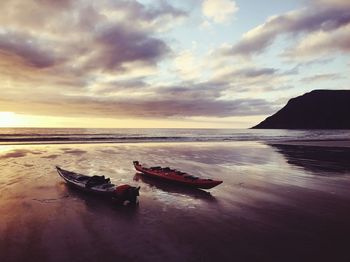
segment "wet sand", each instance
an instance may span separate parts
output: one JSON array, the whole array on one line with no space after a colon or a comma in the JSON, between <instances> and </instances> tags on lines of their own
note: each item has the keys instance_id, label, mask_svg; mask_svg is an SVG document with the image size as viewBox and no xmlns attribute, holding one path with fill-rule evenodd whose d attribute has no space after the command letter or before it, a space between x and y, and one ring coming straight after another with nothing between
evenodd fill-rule
<instances>
[{"instance_id":1,"label":"wet sand","mask_svg":"<svg viewBox=\"0 0 350 262\"><path fill-rule=\"evenodd\" d=\"M234 142L216 143L85 144L77 145L24 145L0 146L0 261L181 261L349 261L348 241L350 233L350 147L311 147L306 145L270 145L254 142ZM102 174L109 177L116 184L126 183L141 187L138 207L118 207L107 201L77 192L66 185L55 171L54 165L87 174ZM199 176L225 180L222 185L207 191L186 189L144 177L135 173L132 164L132 159L152 165L170 166Z\"/></svg>"}]
</instances>

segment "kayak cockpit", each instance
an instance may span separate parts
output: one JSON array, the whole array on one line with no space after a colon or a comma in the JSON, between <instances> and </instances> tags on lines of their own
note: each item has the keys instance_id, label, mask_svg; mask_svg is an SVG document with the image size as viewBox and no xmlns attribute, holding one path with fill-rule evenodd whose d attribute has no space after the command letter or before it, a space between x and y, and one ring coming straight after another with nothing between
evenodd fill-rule
<instances>
[{"instance_id":1,"label":"kayak cockpit","mask_svg":"<svg viewBox=\"0 0 350 262\"><path fill-rule=\"evenodd\" d=\"M103 174L103 176L99 176L95 175L93 176L91 176L87 181L85 185L85 187L90 188L95 186L108 185L113 186L113 184L111 184L110 178L107 178L107 180Z\"/></svg>"}]
</instances>

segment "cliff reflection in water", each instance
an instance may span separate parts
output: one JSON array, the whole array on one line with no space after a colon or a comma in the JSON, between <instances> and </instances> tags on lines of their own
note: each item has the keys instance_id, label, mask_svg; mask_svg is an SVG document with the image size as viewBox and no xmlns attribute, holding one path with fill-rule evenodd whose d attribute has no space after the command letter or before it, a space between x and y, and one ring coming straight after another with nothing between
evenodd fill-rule
<instances>
[{"instance_id":1,"label":"cliff reflection in water","mask_svg":"<svg viewBox=\"0 0 350 262\"><path fill-rule=\"evenodd\" d=\"M350 148L328 147L298 145L297 145L270 144L274 148L285 157L288 163L296 166L301 167L308 171L314 172L316 176L317 175L325 175L324 171L325 172L341 173L341 174L350 172Z\"/></svg>"}]
</instances>

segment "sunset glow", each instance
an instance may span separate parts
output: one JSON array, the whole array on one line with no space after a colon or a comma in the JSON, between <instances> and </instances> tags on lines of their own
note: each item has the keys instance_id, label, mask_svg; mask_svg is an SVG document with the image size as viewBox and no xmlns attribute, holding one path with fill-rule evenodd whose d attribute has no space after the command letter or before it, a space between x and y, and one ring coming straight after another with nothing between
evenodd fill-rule
<instances>
[{"instance_id":1,"label":"sunset glow","mask_svg":"<svg viewBox=\"0 0 350 262\"><path fill-rule=\"evenodd\" d=\"M15 114L16 113L10 112L0 112L0 127L12 127L23 126L25 123L22 118Z\"/></svg>"},{"instance_id":2,"label":"sunset glow","mask_svg":"<svg viewBox=\"0 0 350 262\"><path fill-rule=\"evenodd\" d=\"M265 1L223 0L181 1L109 0L98 2L90 0L39 1L5 0L0 3L3 14L0 18L0 110L2 114L1 126L62 127L195 127L202 128L215 127L245 128L253 126L266 117L277 111L291 98L316 89L349 89L349 64L350 2L346 0L308 0Z\"/></svg>"}]
</instances>

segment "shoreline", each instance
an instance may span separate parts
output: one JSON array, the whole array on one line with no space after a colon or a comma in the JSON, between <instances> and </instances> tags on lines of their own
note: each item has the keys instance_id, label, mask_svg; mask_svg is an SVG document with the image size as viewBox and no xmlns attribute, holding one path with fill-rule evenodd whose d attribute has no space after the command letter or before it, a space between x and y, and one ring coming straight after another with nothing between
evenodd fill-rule
<instances>
[{"instance_id":1,"label":"shoreline","mask_svg":"<svg viewBox=\"0 0 350 262\"><path fill-rule=\"evenodd\" d=\"M350 140L331 140L281 140L277 141L259 140L219 140L204 141L206 140L191 141L177 140L179 141L169 140L161 140L151 141L139 140L131 141L133 140L125 141L31 141L9 142L0 142L0 146L10 146L14 145L18 146L23 145L23 146L30 145L71 145L106 144L110 145L127 144L147 144L168 143L172 144L181 143L189 144L194 143L240 143L244 142L251 143L260 143L268 145L279 145L302 146L329 147L333 147L346 148L350 147Z\"/></svg>"}]
</instances>

